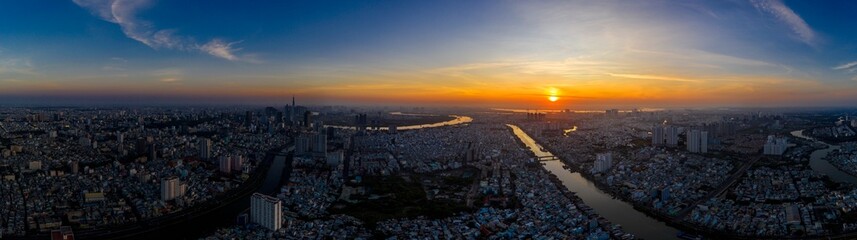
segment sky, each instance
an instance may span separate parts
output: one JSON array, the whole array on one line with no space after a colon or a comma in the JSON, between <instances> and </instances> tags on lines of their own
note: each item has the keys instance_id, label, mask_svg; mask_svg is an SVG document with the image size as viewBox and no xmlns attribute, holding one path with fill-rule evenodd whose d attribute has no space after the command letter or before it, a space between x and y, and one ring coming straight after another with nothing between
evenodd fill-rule
<instances>
[{"instance_id":1,"label":"sky","mask_svg":"<svg viewBox=\"0 0 857 240\"><path fill-rule=\"evenodd\" d=\"M658 1L443 1L291 1L269 0L250 1L80 0L0 1L0 64L0 101L11 103L157 103L284 104L294 96L304 104L483 106L524 108L579 109L614 107L783 107L848 106L857 100L857 9L856 1L832 1L821 4L810 1Z\"/></svg>"}]
</instances>

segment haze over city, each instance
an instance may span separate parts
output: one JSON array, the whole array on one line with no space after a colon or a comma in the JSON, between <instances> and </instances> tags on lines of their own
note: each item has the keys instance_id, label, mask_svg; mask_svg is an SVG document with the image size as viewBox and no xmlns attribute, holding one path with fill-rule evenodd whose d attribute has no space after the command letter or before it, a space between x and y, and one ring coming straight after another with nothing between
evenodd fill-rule
<instances>
[{"instance_id":1,"label":"haze over city","mask_svg":"<svg viewBox=\"0 0 857 240\"><path fill-rule=\"evenodd\" d=\"M575 1L411 1L303 1L31 0L0 3L0 113L0 239L44 240L105 239L254 239L571 239L588 240L687 239L857 239L857 29L857 1L737 0L707 1Z\"/></svg>"},{"instance_id":2,"label":"haze over city","mask_svg":"<svg viewBox=\"0 0 857 240\"><path fill-rule=\"evenodd\" d=\"M372 104L509 106L518 108L583 109L617 106L637 107L784 106L842 106L857 99L857 48L852 23L857 3L818 4L801 1L538 1L429 1L264 1L251 4L228 1L185 2L144 0L138 1L77 0L71 1L34 1L2 3L0 14L7 24L0 25L0 95L5 103L131 103L143 101L167 103L273 103L297 95L314 104ZM557 100L547 101L552 94Z\"/></svg>"}]
</instances>

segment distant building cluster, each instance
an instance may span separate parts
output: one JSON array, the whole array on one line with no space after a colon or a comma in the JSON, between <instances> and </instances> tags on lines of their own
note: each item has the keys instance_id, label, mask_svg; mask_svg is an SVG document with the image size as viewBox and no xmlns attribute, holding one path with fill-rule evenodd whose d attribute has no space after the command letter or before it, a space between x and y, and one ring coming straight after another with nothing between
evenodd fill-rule
<instances>
[{"instance_id":1,"label":"distant building cluster","mask_svg":"<svg viewBox=\"0 0 857 240\"><path fill-rule=\"evenodd\" d=\"M665 146L674 147L678 145L678 137L679 131L678 127L670 125L665 126L659 124L652 127L652 146Z\"/></svg>"}]
</instances>

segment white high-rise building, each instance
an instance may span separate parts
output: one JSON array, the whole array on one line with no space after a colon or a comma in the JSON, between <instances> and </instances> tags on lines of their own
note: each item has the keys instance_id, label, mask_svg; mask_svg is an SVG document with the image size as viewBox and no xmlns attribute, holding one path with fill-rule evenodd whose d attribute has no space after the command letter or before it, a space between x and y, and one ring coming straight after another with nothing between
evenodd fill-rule
<instances>
[{"instance_id":1,"label":"white high-rise building","mask_svg":"<svg viewBox=\"0 0 857 240\"><path fill-rule=\"evenodd\" d=\"M664 144L664 137L665 135L663 126L659 124L652 126L652 145L655 146L660 146Z\"/></svg>"},{"instance_id":2,"label":"white high-rise building","mask_svg":"<svg viewBox=\"0 0 857 240\"><path fill-rule=\"evenodd\" d=\"M610 153L598 153L596 156L596 160L595 160L593 168L593 172L605 172L609 170L612 166L612 154Z\"/></svg>"},{"instance_id":3,"label":"white high-rise building","mask_svg":"<svg viewBox=\"0 0 857 240\"><path fill-rule=\"evenodd\" d=\"M187 189L187 184L181 183L178 178L174 176L170 176L161 180L161 197L162 201L167 201L175 199L180 197L184 195Z\"/></svg>"},{"instance_id":4,"label":"white high-rise building","mask_svg":"<svg viewBox=\"0 0 857 240\"><path fill-rule=\"evenodd\" d=\"M278 230L282 225L282 203L279 199L259 193L254 193L251 198L251 222L258 224L263 227L267 228L274 231Z\"/></svg>"},{"instance_id":5,"label":"white high-rise building","mask_svg":"<svg viewBox=\"0 0 857 240\"><path fill-rule=\"evenodd\" d=\"M694 153L707 153L708 141L708 131L702 131L693 129L687 132L687 143L686 141L688 151Z\"/></svg>"},{"instance_id":6,"label":"white high-rise building","mask_svg":"<svg viewBox=\"0 0 857 240\"><path fill-rule=\"evenodd\" d=\"M787 138L781 137L783 138L776 138L772 135L769 135L765 144L764 143L764 148L763 153L766 155L781 155L787 150L788 146L788 142Z\"/></svg>"}]
</instances>

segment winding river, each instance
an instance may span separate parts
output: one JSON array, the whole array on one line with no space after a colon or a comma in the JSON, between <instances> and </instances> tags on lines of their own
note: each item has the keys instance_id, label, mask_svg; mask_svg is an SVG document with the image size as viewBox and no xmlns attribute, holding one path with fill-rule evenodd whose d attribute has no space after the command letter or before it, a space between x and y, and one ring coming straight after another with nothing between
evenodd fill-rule
<instances>
[{"instance_id":1,"label":"winding river","mask_svg":"<svg viewBox=\"0 0 857 240\"><path fill-rule=\"evenodd\" d=\"M825 144L827 148L815 150L810 156L810 167L816 172L829 176L831 180L842 183L849 183L857 186L857 178L847 173L842 171L824 159L829 153L840 148L840 146L826 143L803 134L803 130L791 131L792 136L805 139L810 140L816 143Z\"/></svg>"},{"instance_id":2,"label":"winding river","mask_svg":"<svg viewBox=\"0 0 857 240\"><path fill-rule=\"evenodd\" d=\"M678 230L633 208L634 207L630 204L615 198L597 188L594 183L585 178L579 173L570 171L565 169L566 164L561 161L545 161L543 167L558 177L566 188L573 192L583 200L585 204L591 207L601 216L613 223L621 225L624 230L640 238L647 239L677 239ZM555 155L547 151L543 151L541 146L516 125L507 124L513 131L516 136L538 157L551 157Z\"/></svg>"}]
</instances>

